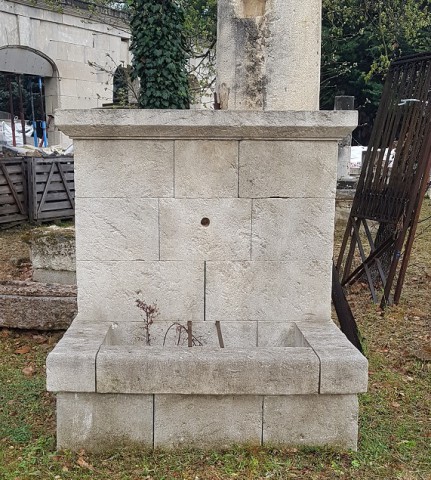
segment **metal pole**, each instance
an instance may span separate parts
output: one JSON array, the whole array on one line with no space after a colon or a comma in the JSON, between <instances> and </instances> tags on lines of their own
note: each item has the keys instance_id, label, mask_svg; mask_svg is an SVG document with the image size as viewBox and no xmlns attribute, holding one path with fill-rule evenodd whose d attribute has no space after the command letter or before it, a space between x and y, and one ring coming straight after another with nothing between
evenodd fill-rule
<instances>
[{"instance_id":1,"label":"metal pole","mask_svg":"<svg viewBox=\"0 0 431 480\"><path fill-rule=\"evenodd\" d=\"M46 124L45 111L43 95L42 80L41 76L40 78L39 76L38 82L40 95L41 106L42 120L43 141L43 146L47 148L48 144L46 129Z\"/></svg>"},{"instance_id":2,"label":"metal pole","mask_svg":"<svg viewBox=\"0 0 431 480\"><path fill-rule=\"evenodd\" d=\"M14 116L13 99L13 95L11 78L9 77L8 76L9 96L10 108L11 120L12 140L13 146L16 147L16 142L15 127Z\"/></svg>"},{"instance_id":3,"label":"metal pole","mask_svg":"<svg viewBox=\"0 0 431 480\"><path fill-rule=\"evenodd\" d=\"M32 117L33 133L34 147L38 147L37 127L35 117L34 105L33 92L33 82L30 78L30 87L31 103Z\"/></svg>"},{"instance_id":4,"label":"metal pole","mask_svg":"<svg viewBox=\"0 0 431 480\"><path fill-rule=\"evenodd\" d=\"M23 105L22 90L21 79L21 75L18 75L17 78L18 83L19 99L20 117L21 121L22 131L23 145L27 144L26 143L25 122L24 110Z\"/></svg>"}]
</instances>

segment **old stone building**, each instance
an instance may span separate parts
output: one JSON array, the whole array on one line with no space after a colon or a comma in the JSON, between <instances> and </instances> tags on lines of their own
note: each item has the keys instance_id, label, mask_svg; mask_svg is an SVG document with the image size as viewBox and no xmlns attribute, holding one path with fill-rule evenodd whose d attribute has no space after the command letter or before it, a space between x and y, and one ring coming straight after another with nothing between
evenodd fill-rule
<instances>
[{"instance_id":1,"label":"old stone building","mask_svg":"<svg viewBox=\"0 0 431 480\"><path fill-rule=\"evenodd\" d=\"M42 1L12 0L0 0L0 74L9 73L39 76L44 79L45 108L47 116L53 115L56 109L94 108L113 101L113 78L109 71L113 72L117 67L130 64L129 40L130 36L125 15L118 11L106 8L90 9L88 3L77 0L62 0L59 6L55 8ZM55 117L49 128L50 144L58 144L67 145L71 141L55 128ZM95 64L103 68L96 68Z\"/></svg>"}]
</instances>

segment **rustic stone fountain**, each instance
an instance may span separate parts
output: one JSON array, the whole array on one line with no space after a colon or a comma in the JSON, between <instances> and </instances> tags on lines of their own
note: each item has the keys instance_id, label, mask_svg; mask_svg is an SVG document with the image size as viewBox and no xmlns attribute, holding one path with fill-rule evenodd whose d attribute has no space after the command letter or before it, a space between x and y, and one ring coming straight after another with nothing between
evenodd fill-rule
<instances>
[{"instance_id":1,"label":"rustic stone fountain","mask_svg":"<svg viewBox=\"0 0 431 480\"><path fill-rule=\"evenodd\" d=\"M167 447L178 446L218 447L235 443L329 445L357 448L358 394L367 388L367 362L331 321L331 275L338 141L355 128L356 114L350 111L318 111L318 79L320 48L320 1L219 0L218 90L222 111L87 110L57 112L56 119L63 132L75 140L78 316L47 360L48 389L57 393L58 448L101 450L125 443ZM158 308L149 328L136 305L137 298Z\"/></svg>"}]
</instances>

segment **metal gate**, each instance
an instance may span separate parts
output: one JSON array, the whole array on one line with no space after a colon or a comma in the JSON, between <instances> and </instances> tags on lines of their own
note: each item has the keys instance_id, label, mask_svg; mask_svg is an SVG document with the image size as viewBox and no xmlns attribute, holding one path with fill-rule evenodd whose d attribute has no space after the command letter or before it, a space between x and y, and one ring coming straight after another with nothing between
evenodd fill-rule
<instances>
[{"instance_id":1,"label":"metal gate","mask_svg":"<svg viewBox=\"0 0 431 480\"><path fill-rule=\"evenodd\" d=\"M351 285L359 279L366 279L374 302L384 306L393 302L398 304L415 234L419 215L429 178L431 163L431 53L403 57L391 64L359 181L337 263L337 269L342 285Z\"/></svg>"}]
</instances>

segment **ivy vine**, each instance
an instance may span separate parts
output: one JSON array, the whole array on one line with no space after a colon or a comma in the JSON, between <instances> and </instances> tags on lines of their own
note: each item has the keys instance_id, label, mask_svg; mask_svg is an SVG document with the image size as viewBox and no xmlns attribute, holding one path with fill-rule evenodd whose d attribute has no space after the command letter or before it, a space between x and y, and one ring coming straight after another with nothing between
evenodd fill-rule
<instances>
[{"instance_id":1,"label":"ivy vine","mask_svg":"<svg viewBox=\"0 0 431 480\"><path fill-rule=\"evenodd\" d=\"M140 79L139 108L154 109L184 109L189 108L190 102L188 84L188 76L186 66L188 58L187 44L184 32L184 10L181 4L176 0L131 0L131 25L132 40L130 48L133 54L133 76Z\"/></svg>"}]
</instances>

